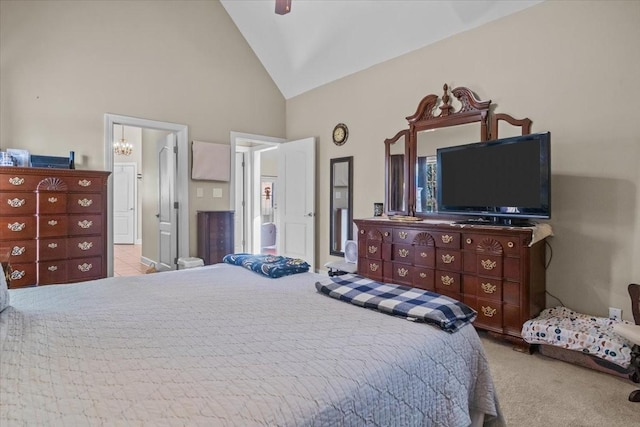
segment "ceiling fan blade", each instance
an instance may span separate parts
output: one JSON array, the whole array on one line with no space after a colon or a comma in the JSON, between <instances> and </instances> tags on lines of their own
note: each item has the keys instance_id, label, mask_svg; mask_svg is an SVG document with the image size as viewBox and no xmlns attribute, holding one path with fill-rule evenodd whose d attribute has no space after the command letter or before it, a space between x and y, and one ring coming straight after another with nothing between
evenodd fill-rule
<instances>
[{"instance_id":1,"label":"ceiling fan blade","mask_svg":"<svg viewBox=\"0 0 640 427\"><path fill-rule=\"evenodd\" d=\"M292 0L275 0L275 13L280 15L284 15L290 12L291 10L291 4Z\"/></svg>"}]
</instances>

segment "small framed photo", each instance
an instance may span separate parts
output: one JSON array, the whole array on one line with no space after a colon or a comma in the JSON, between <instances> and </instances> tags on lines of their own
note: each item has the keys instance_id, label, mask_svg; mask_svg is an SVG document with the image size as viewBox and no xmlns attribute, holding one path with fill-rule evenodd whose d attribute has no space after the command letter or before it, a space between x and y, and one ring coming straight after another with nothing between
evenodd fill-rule
<instances>
[{"instance_id":1,"label":"small framed photo","mask_svg":"<svg viewBox=\"0 0 640 427\"><path fill-rule=\"evenodd\" d=\"M15 166L24 167L30 167L30 154L28 150L7 148L7 153L13 157L15 162Z\"/></svg>"}]
</instances>

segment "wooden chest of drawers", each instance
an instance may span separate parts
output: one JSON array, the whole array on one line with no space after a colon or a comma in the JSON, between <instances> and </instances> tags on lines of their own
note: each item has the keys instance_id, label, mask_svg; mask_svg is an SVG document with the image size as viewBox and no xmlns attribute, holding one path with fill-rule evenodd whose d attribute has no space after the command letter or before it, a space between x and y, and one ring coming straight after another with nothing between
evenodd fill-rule
<instances>
[{"instance_id":1,"label":"wooden chest of drawers","mask_svg":"<svg viewBox=\"0 0 640 427\"><path fill-rule=\"evenodd\" d=\"M530 246L533 231L529 228L457 225L447 223L399 222L386 219L361 219L354 221L358 228L358 273L375 280L406 285L436 292L462 301L479 312L473 326L519 340L522 326L525 321L538 315L545 306L545 242L539 241Z\"/></svg>"},{"instance_id":2,"label":"wooden chest of drawers","mask_svg":"<svg viewBox=\"0 0 640 427\"><path fill-rule=\"evenodd\" d=\"M234 211L197 211L197 241L198 257L203 259L205 265L209 265L217 263L221 263L223 258L226 254L233 253L234 245Z\"/></svg>"},{"instance_id":3,"label":"wooden chest of drawers","mask_svg":"<svg viewBox=\"0 0 640 427\"><path fill-rule=\"evenodd\" d=\"M0 167L0 251L9 254L9 262L12 269L10 286L14 288L26 286L67 283L106 277L106 186L109 172L37 168Z\"/></svg>"}]
</instances>

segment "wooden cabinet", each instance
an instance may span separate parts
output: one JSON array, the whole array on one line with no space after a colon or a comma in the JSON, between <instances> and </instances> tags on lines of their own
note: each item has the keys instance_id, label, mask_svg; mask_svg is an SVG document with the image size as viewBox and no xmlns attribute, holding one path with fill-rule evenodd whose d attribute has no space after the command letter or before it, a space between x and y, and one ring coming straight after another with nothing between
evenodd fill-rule
<instances>
[{"instance_id":1,"label":"wooden cabinet","mask_svg":"<svg viewBox=\"0 0 640 427\"><path fill-rule=\"evenodd\" d=\"M197 211L197 239L198 257L203 259L205 265L220 263L226 254L233 253L234 249L234 230L233 211Z\"/></svg>"},{"instance_id":2,"label":"wooden cabinet","mask_svg":"<svg viewBox=\"0 0 640 427\"><path fill-rule=\"evenodd\" d=\"M2 167L0 173L0 250L8 252L11 269L11 287L69 283L106 277L106 213L107 203L106 186L109 172L38 168Z\"/></svg>"},{"instance_id":3,"label":"wooden cabinet","mask_svg":"<svg viewBox=\"0 0 640 427\"><path fill-rule=\"evenodd\" d=\"M545 306L545 241L532 242L532 228L466 225L462 226L443 221L439 223L393 221L388 219L361 219L354 221L358 228L358 273L375 280L406 285L440 293L464 302L479 313L474 326L520 341L521 328L524 322L538 315Z\"/></svg>"}]
</instances>

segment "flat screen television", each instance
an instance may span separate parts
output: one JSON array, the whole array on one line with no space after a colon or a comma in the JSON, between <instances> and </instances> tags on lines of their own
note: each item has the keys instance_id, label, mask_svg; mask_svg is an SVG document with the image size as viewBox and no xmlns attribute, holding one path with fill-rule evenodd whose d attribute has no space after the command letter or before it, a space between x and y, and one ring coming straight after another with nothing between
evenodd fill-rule
<instances>
[{"instance_id":1,"label":"flat screen television","mask_svg":"<svg viewBox=\"0 0 640 427\"><path fill-rule=\"evenodd\" d=\"M476 218L459 221L471 223L484 222L506 225L531 225L531 219L547 219L551 217L550 182L550 132L546 132L437 149L437 183L436 198L439 213L470 216Z\"/></svg>"}]
</instances>

